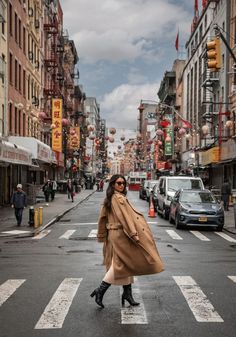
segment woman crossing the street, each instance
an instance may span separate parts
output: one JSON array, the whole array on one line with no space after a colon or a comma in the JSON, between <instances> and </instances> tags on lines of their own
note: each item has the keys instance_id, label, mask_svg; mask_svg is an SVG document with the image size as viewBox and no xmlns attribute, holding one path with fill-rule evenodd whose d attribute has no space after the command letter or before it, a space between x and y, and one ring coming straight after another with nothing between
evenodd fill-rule
<instances>
[{"instance_id":1,"label":"woman crossing the street","mask_svg":"<svg viewBox=\"0 0 236 337\"><path fill-rule=\"evenodd\" d=\"M100 213L98 224L98 231L97 238L99 242L104 242L104 247L103 251L104 257L104 262L107 271L99 287L91 293L91 297L95 297L95 301L100 307L104 308L103 302L103 296L111 284L123 286L123 292L121 300L123 306L126 300L132 306L136 306L140 304L134 300L131 286L134 281L134 276L141 275L145 275L158 273L164 270L163 264L161 260L150 228L143 215L132 206L126 197L126 181L123 175L113 175L110 180L106 193L106 197Z\"/></svg>"}]
</instances>

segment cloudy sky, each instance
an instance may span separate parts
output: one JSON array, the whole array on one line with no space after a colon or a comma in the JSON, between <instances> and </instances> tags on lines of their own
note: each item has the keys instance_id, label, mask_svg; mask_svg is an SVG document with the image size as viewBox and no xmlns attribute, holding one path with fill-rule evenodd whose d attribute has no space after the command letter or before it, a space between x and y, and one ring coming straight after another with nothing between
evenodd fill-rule
<instances>
[{"instance_id":1,"label":"cloudy sky","mask_svg":"<svg viewBox=\"0 0 236 337\"><path fill-rule=\"evenodd\" d=\"M74 40L79 57L78 65L80 73L79 85L82 84L87 96L96 97L101 109L101 116L107 120L107 125L122 129L136 129L138 112L137 108L141 99L157 100L157 92L164 72L171 69L174 59L178 56L175 47L175 41L178 30L180 35L180 58L184 58L184 45L190 34L190 27L194 12L194 0L60 0L64 15L64 29L68 30L70 38ZM199 10L201 4L199 0Z\"/></svg>"}]
</instances>

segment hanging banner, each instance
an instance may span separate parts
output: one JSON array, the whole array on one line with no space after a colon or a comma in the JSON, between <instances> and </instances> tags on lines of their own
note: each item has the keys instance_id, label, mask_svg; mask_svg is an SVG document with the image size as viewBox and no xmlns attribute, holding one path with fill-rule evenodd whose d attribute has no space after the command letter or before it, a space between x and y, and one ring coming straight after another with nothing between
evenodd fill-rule
<instances>
[{"instance_id":1,"label":"hanging banner","mask_svg":"<svg viewBox=\"0 0 236 337\"><path fill-rule=\"evenodd\" d=\"M52 123L54 126L54 128L52 130L52 149L53 151L62 152L62 99L52 99Z\"/></svg>"},{"instance_id":2,"label":"hanging banner","mask_svg":"<svg viewBox=\"0 0 236 337\"><path fill-rule=\"evenodd\" d=\"M166 156L171 155L172 155L172 151L173 137L172 127L168 128L166 128L166 135L170 137L171 139L171 141L170 142L166 142L165 140L165 154Z\"/></svg>"},{"instance_id":3,"label":"hanging banner","mask_svg":"<svg viewBox=\"0 0 236 337\"><path fill-rule=\"evenodd\" d=\"M80 147L80 127L70 127L70 131L69 144L69 148L75 150L75 149L79 149Z\"/></svg>"}]
</instances>

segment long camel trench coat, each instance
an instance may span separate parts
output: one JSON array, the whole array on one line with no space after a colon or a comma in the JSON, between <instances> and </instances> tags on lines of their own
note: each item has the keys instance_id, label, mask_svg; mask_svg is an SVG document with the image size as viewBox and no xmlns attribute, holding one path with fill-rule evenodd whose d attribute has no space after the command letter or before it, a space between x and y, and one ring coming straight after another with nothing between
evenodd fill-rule
<instances>
[{"instance_id":1,"label":"long camel trench coat","mask_svg":"<svg viewBox=\"0 0 236 337\"><path fill-rule=\"evenodd\" d=\"M104 256L104 264L106 265L106 269L108 270L113 260L114 274L115 279L123 278L130 276L145 275L158 273L164 270L163 264L161 260L150 228L141 212L139 212L131 205L123 193L115 192L112 197L112 206L111 210L108 214L103 206L99 217L97 238L99 242L104 242L103 252Z\"/></svg>"}]
</instances>

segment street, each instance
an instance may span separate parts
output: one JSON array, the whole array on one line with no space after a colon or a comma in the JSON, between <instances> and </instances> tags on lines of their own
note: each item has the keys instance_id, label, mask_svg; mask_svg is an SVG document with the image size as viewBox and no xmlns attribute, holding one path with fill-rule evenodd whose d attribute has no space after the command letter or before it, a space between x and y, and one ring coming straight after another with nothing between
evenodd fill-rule
<instances>
[{"instance_id":1,"label":"street","mask_svg":"<svg viewBox=\"0 0 236 337\"><path fill-rule=\"evenodd\" d=\"M160 274L137 277L133 287L134 298L141 303L139 307L121 307L120 287L114 286L110 287L103 299L105 307L102 311L89 295L100 283L105 272L102 262L102 244L96 242L96 233L98 213L106 192L96 192L75 209L68 213L59 221L37 236L28 238L0 238L0 317L1 337L73 337L77 336L88 337L104 336L170 337L174 336L183 337L231 337L235 336L236 326L235 318L236 298L236 239L235 235L206 230L176 230L174 226L160 217L148 218L148 202L139 199L138 192L128 192L128 198L145 216L148 220L165 266L165 271Z\"/></svg>"}]
</instances>

